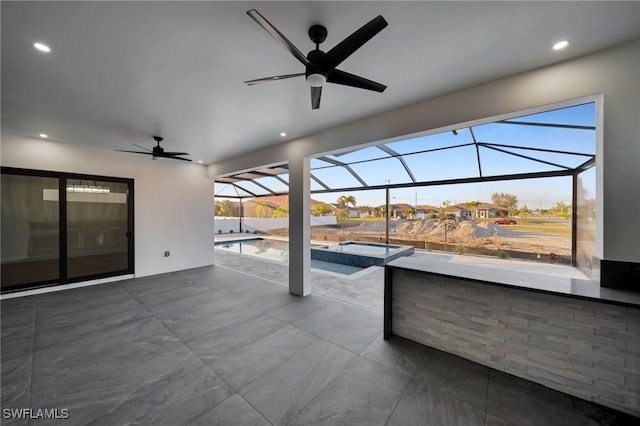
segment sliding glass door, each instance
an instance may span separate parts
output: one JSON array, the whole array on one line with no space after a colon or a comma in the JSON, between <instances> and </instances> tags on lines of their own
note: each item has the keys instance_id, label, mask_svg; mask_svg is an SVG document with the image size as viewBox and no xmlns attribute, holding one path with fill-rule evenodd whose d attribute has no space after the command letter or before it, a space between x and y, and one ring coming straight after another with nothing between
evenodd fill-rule
<instances>
[{"instance_id":1,"label":"sliding glass door","mask_svg":"<svg viewBox=\"0 0 640 426\"><path fill-rule=\"evenodd\" d=\"M101 274L117 271L128 271L129 248L128 205L129 188L126 183L77 179L67 179L66 185L67 227L67 277L71 278Z\"/></svg>"},{"instance_id":2,"label":"sliding glass door","mask_svg":"<svg viewBox=\"0 0 640 426\"><path fill-rule=\"evenodd\" d=\"M58 199L47 199L46 194L50 191L57 194L59 190L59 179L55 177L8 174L2 173L1 185L1 289L26 285L30 283L48 283L58 281L60 269L59 204Z\"/></svg>"},{"instance_id":3,"label":"sliding glass door","mask_svg":"<svg viewBox=\"0 0 640 426\"><path fill-rule=\"evenodd\" d=\"M2 168L2 260L1 283L3 292L17 289L92 279L134 273L133 216L133 180L129 179Z\"/></svg>"}]
</instances>

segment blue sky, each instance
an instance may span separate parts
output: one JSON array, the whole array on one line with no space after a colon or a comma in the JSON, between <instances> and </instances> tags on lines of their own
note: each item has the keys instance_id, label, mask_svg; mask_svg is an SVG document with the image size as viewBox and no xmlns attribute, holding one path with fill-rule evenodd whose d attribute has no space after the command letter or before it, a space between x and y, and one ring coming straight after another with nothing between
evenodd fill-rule
<instances>
[{"instance_id":1,"label":"blue sky","mask_svg":"<svg viewBox=\"0 0 640 426\"><path fill-rule=\"evenodd\" d=\"M548 208L561 201L571 203L571 177L551 178L393 189L391 203L415 204L416 196L418 204L440 205L446 199L454 203L473 201L491 202L491 194L495 192L507 192L517 195L520 206L526 205L530 208ZM595 132L590 130L564 129L492 123L473 127L473 131L478 141L499 144L595 154ZM425 181L479 176L476 151L473 145L458 148L405 156L405 160L418 181ZM483 176L555 170L559 168L481 147L480 153ZM411 182L400 161L392 158L383 160L356 164L350 166L370 185L380 185L389 180L391 184ZM595 126L595 105L591 103L514 119L518 121ZM386 145L401 154L473 142L469 129L456 135L449 131ZM384 203L384 190L374 191L356 191L348 193L313 194L312 198L327 202L335 202L340 195L354 195L359 205L379 205ZM357 182L344 168L332 167L322 170L311 171L329 186L358 186ZM550 162L574 167L586 161L588 157L512 149L512 151ZM371 147L334 158L347 163L367 159L384 157L384 153L375 147ZM595 175L591 172L584 178L584 184L591 196L595 196ZM316 160L312 162L312 169L323 163ZM313 181L312 188L321 188Z\"/></svg>"},{"instance_id":2,"label":"blue sky","mask_svg":"<svg viewBox=\"0 0 640 426\"><path fill-rule=\"evenodd\" d=\"M561 170L552 164L573 168L586 161L590 157L526 150L517 147L530 147L581 153L589 155L595 154L595 131L588 130L492 123L472 127L476 141L511 146L511 152L539 159L553 164L541 163L484 147L479 148L483 176ZM392 189L392 203L416 204L427 204L437 206L448 200L455 204L470 201L491 202L491 193L505 192L517 195L520 207L525 205L530 208L549 208L558 202L571 203L572 182L570 177L551 178ZM457 135L450 131L388 143L387 147L401 154L418 182L423 182L479 176L476 146L472 145L443 150L438 148L474 143L470 129L461 129ZM347 164L370 186L376 185L410 183L411 179L400 161L376 147L369 147L342 154L326 156ZM510 121L595 126L595 103L590 103L511 119ZM360 182L344 168L318 159L311 159L312 174L332 188L361 187ZM342 195L353 195L359 205L377 206L385 202L385 190L312 194L312 198L332 204ZM255 180L276 191L286 191L288 186L270 177ZM582 180L587 191L593 198L595 194L595 172L593 168ZM216 194L236 194L230 186L216 185ZM243 186L257 194L265 193L264 189L243 181ZM311 189L322 189L321 185L311 180ZM281 175L286 181L288 176Z\"/></svg>"}]
</instances>

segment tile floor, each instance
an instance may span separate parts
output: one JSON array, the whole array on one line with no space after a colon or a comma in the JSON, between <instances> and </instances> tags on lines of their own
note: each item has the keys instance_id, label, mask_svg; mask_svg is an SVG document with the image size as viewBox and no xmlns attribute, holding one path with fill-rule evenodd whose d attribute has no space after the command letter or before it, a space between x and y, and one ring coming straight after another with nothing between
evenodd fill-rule
<instances>
[{"instance_id":1,"label":"tile floor","mask_svg":"<svg viewBox=\"0 0 640 426\"><path fill-rule=\"evenodd\" d=\"M433 349L396 337L387 342L382 339L382 313L316 294L302 298L289 295L286 286L219 265L168 274L1 301L2 335L2 409L23 408L68 409L68 420L19 420L2 418L2 424L124 425L129 424L172 425L282 425L344 424L353 425L595 425L638 424L635 419Z\"/></svg>"}]
</instances>

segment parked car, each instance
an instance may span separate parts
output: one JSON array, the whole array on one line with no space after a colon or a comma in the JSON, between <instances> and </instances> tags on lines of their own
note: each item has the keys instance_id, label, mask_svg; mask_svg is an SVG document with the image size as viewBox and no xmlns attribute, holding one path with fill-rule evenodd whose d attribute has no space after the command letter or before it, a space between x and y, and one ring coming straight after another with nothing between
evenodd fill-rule
<instances>
[{"instance_id":1,"label":"parked car","mask_svg":"<svg viewBox=\"0 0 640 426\"><path fill-rule=\"evenodd\" d=\"M513 225L517 224L517 221L514 219L506 218L504 219L499 219L494 221L495 224L504 225Z\"/></svg>"}]
</instances>

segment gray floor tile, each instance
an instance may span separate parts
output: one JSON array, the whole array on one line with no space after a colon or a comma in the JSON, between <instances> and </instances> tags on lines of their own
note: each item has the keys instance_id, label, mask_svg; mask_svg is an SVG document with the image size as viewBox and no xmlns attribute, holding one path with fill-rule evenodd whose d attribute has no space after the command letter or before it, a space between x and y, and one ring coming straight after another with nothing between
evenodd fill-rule
<instances>
[{"instance_id":1,"label":"gray floor tile","mask_svg":"<svg viewBox=\"0 0 640 426\"><path fill-rule=\"evenodd\" d=\"M260 311L223 296L210 304L211 310L199 309L189 312L176 311L158 316L164 325L170 330L183 342L188 345L201 338L205 343L207 340L206 335L210 334L216 330L240 324L258 317L262 315Z\"/></svg>"},{"instance_id":2,"label":"gray floor tile","mask_svg":"<svg viewBox=\"0 0 640 426\"><path fill-rule=\"evenodd\" d=\"M443 426L468 426L483 425L485 412L462 401L447 393L440 392L429 386L423 377L414 377L410 383L387 424L404 426L408 425Z\"/></svg>"},{"instance_id":3,"label":"gray floor tile","mask_svg":"<svg viewBox=\"0 0 640 426\"><path fill-rule=\"evenodd\" d=\"M536 426L542 424L550 426L557 425L567 426L579 424L578 418L574 410L572 400L570 396L535 383L493 370L489 371L489 381L487 407L487 412L505 420L512 424Z\"/></svg>"},{"instance_id":4,"label":"gray floor tile","mask_svg":"<svg viewBox=\"0 0 640 426\"><path fill-rule=\"evenodd\" d=\"M640 423L640 419L637 418L624 413L618 412L609 408L594 404L578 398L573 398L574 407L578 417L578 421L581 426L636 426Z\"/></svg>"},{"instance_id":5,"label":"gray floor tile","mask_svg":"<svg viewBox=\"0 0 640 426\"><path fill-rule=\"evenodd\" d=\"M30 396L33 350L35 334L35 303L32 298L3 300L0 309L1 342L0 347L1 358L0 363L1 386L0 391L0 407L14 409L29 407ZM3 424L25 424L29 423L19 419L9 420L3 418Z\"/></svg>"},{"instance_id":6,"label":"gray floor tile","mask_svg":"<svg viewBox=\"0 0 640 426\"><path fill-rule=\"evenodd\" d=\"M358 354L365 350L382 332L382 315L374 314L357 307L335 302L335 303L314 311L293 322L294 325Z\"/></svg>"},{"instance_id":7,"label":"gray floor tile","mask_svg":"<svg viewBox=\"0 0 640 426\"><path fill-rule=\"evenodd\" d=\"M204 365L201 368L183 373L166 376L158 380L143 383L138 387L123 401L115 407L106 415L91 423L93 425L103 425L107 426L121 424L154 425L173 425L186 424L208 412L233 394L231 387Z\"/></svg>"},{"instance_id":8,"label":"gray floor tile","mask_svg":"<svg viewBox=\"0 0 640 426\"><path fill-rule=\"evenodd\" d=\"M225 356L219 358L212 364L212 368L224 379L236 389L241 389L282 362L286 362L289 357L314 342L319 341L316 337L292 326L287 325L243 347L239 350L229 353Z\"/></svg>"},{"instance_id":9,"label":"gray floor tile","mask_svg":"<svg viewBox=\"0 0 640 426\"><path fill-rule=\"evenodd\" d=\"M266 311L280 307L289 303L291 295L290 294L287 287L280 285L269 283L261 283L261 284L242 289L229 294L229 297L249 305L261 311Z\"/></svg>"},{"instance_id":10,"label":"gray floor tile","mask_svg":"<svg viewBox=\"0 0 640 426\"><path fill-rule=\"evenodd\" d=\"M489 377L489 368L454 355L430 348L425 348L425 356L414 375L422 379L432 388L455 397L483 411L486 409Z\"/></svg>"},{"instance_id":11,"label":"gray floor tile","mask_svg":"<svg viewBox=\"0 0 640 426\"><path fill-rule=\"evenodd\" d=\"M366 282L383 277L377 272L352 281L313 272L313 289L323 291L328 297L313 295L303 298L288 294L287 288L256 277L264 271L270 280L287 280L287 266L254 262L231 255L227 258L248 272L242 273L219 265L58 292L0 301L2 408L68 408L71 416L64 425L145 423L155 424L294 424L429 424L446 426L458 424L525 425L637 425L639 419L555 391L397 337L385 342L381 336L383 315L373 312L381 301L380 287ZM3 418L3 424L29 424Z\"/></svg>"},{"instance_id":12,"label":"gray floor tile","mask_svg":"<svg viewBox=\"0 0 640 426\"><path fill-rule=\"evenodd\" d=\"M243 389L240 394L269 421L274 424L286 424L296 416L299 410L305 406L330 382L335 378L355 355L343 349L324 341L318 341L302 350L262 376Z\"/></svg>"},{"instance_id":13,"label":"gray floor tile","mask_svg":"<svg viewBox=\"0 0 640 426\"><path fill-rule=\"evenodd\" d=\"M61 345L51 346L35 351L33 361L33 373L31 397L31 406L36 407L68 408L77 424L83 424L102 416L125 399L142 383L153 381L176 374L185 374L203 366L202 361L197 358L156 320L149 317L120 326L120 332L114 334L107 339L102 339L100 335L89 336L77 341L72 345Z\"/></svg>"},{"instance_id":14,"label":"gray floor tile","mask_svg":"<svg viewBox=\"0 0 640 426\"><path fill-rule=\"evenodd\" d=\"M364 358L358 357L331 382L298 414L290 424L295 425L323 424L340 425L383 425L391 414L409 381L411 376L396 371Z\"/></svg>"},{"instance_id":15,"label":"gray floor tile","mask_svg":"<svg viewBox=\"0 0 640 426\"><path fill-rule=\"evenodd\" d=\"M239 395L235 394L204 414L189 422L189 425L213 426L217 425L224 426L268 426L271 424L265 419Z\"/></svg>"},{"instance_id":16,"label":"gray floor tile","mask_svg":"<svg viewBox=\"0 0 640 426\"><path fill-rule=\"evenodd\" d=\"M236 355L242 353L247 346L260 339L286 326L286 324L273 318L263 315L251 318L251 319L222 328L216 329L205 335L188 343L189 348L201 359L208 365L212 365L220 359Z\"/></svg>"},{"instance_id":17,"label":"gray floor tile","mask_svg":"<svg viewBox=\"0 0 640 426\"><path fill-rule=\"evenodd\" d=\"M382 364L397 371L407 374L412 375L420 365L425 363L427 347L398 336L394 336L390 339L385 341L382 335L381 335L369 345L362 354L362 356Z\"/></svg>"},{"instance_id":18,"label":"gray floor tile","mask_svg":"<svg viewBox=\"0 0 640 426\"><path fill-rule=\"evenodd\" d=\"M1 390L0 388L1 401L0 406L4 409L19 409L29 407L31 397L32 367L32 354L2 360L1 371ZM5 425L5 419L1 422ZM4 352L4 341L2 349ZM16 421L16 424L21 423Z\"/></svg>"},{"instance_id":19,"label":"gray floor tile","mask_svg":"<svg viewBox=\"0 0 640 426\"><path fill-rule=\"evenodd\" d=\"M71 315L74 313L87 312L94 308L107 305L114 305L130 300L130 295L117 283L110 283L42 294L34 296L39 321L53 317L63 315Z\"/></svg>"},{"instance_id":20,"label":"gray floor tile","mask_svg":"<svg viewBox=\"0 0 640 426\"><path fill-rule=\"evenodd\" d=\"M120 327L127 328L127 324L150 316L149 312L137 302L129 298L115 302L111 301L102 305L80 310L43 317L38 310L37 319L36 350L55 345L74 345L76 341L86 338L92 339L98 336L105 338L119 332Z\"/></svg>"},{"instance_id":21,"label":"gray floor tile","mask_svg":"<svg viewBox=\"0 0 640 426\"><path fill-rule=\"evenodd\" d=\"M320 296L312 294L304 297L301 297L289 294L287 299L288 303L280 307L268 310L267 314L282 321L292 324L299 319L308 315L320 309L326 308L339 302Z\"/></svg>"},{"instance_id":22,"label":"gray floor tile","mask_svg":"<svg viewBox=\"0 0 640 426\"><path fill-rule=\"evenodd\" d=\"M158 293L154 292L150 294L147 292L134 296L138 302L154 315L161 316L168 313L175 312L182 312L187 313L198 308L202 305L208 305L224 295L220 292L204 287L198 287L189 285L185 285Z\"/></svg>"},{"instance_id":23,"label":"gray floor tile","mask_svg":"<svg viewBox=\"0 0 640 426\"><path fill-rule=\"evenodd\" d=\"M15 358L31 355L33 351L33 342L35 334L35 322L36 314L35 305L31 304L20 303L18 298L14 304L11 300L3 301L0 310L0 319L2 350L2 362Z\"/></svg>"}]
</instances>

